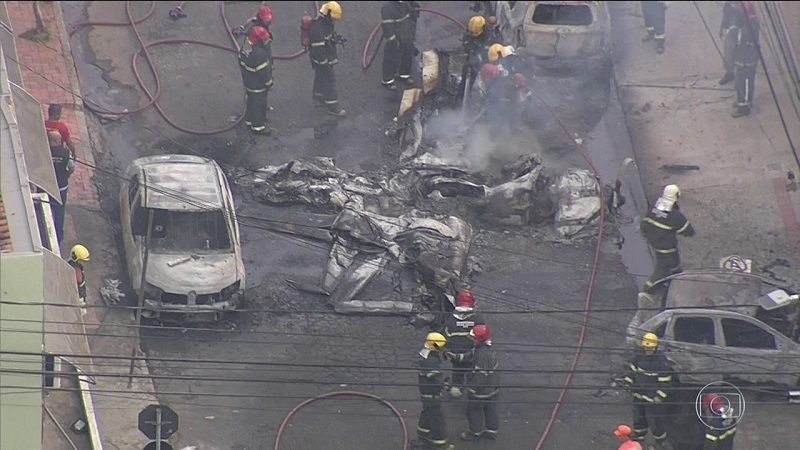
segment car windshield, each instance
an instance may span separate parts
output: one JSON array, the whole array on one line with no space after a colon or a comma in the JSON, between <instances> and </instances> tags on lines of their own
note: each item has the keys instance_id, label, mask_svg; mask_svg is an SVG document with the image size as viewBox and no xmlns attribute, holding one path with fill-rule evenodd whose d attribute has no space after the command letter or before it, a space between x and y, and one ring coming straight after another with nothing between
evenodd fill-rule
<instances>
[{"instance_id":1,"label":"car windshield","mask_svg":"<svg viewBox=\"0 0 800 450\"><path fill-rule=\"evenodd\" d=\"M222 252L231 250L231 243L225 216L221 210L207 211L171 211L160 209L154 209L153 224L150 247L152 251L172 253L177 252Z\"/></svg>"},{"instance_id":2,"label":"car windshield","mask_svg":"<svg viewBox=\"0 0 800 450\"><path fill-rule=\"evenodd\" d=\"M589 6L585 5L553 4L538 4L535 8L533 16L533 22L537 24L548 25L577 26L587 26L593 24L593 17L592 12Z\"/></svg>"}]
</instances>

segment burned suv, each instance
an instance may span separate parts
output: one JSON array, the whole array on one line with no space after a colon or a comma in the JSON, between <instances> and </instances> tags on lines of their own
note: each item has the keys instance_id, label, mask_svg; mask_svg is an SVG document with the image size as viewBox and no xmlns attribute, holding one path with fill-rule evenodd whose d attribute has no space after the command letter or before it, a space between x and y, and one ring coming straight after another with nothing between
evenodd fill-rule
<instances>
[{"instance_id":1,"label":"burned suv","mask_svg":"<svg viewBox=\"0 0 800 450\"><path fill-rule=\"evenodd\" d=\"M120 193L120 215L125 256L131 284L138 295L144 291L143 316L171 321L217 321L226 312L241 306L245 284L245 271L242 259L238 226L231 192L224 174L214 160L188 155L165 155L136 159L127 171Z\"/></svg>"},{"instance_id":2,"label":"burned suv","mask_svg":"<svg viewBox=\"0 0 800 450\"><path fill-rule=\"evenodd\" d=\"M531 59L536 67L543 70L562 73L566 71L584 73L592 75L607 75L611 64L611 21L607 1L552 1L539 1L495 2L495 8L502 37L506 43L514 46L519 55Z\"/></svg>"}]
</instances>

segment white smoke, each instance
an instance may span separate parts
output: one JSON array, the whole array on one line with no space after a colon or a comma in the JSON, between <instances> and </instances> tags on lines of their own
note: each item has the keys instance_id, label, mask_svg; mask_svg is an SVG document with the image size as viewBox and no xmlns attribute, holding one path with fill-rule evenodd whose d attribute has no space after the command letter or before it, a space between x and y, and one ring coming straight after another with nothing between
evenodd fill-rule
<instances>
[{"instance_id":1,"label":"white smoke","mask_svg":"<svg viewBox=\"0 0 800 450\"><path fill-rule=\"evenodd\" d=\"M522 132L494 131L487 123L488 119L485 115L476 121L456 110L442 110L428 118L425 127L425 140L434 147L433 154L452 164L464 166L475 172L491 172L515 160L520 156L541 152L541 146L534 133L526 130Z\"/></svg>"}]
</instances>

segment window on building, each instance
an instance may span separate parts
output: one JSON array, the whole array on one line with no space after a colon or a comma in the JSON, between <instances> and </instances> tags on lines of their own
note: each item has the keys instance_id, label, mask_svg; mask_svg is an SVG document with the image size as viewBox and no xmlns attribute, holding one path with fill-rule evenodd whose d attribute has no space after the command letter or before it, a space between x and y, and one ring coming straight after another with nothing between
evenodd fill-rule
<instances>
[{"instance_id":1,"label":"window on building","mask_svg":"<svg viewBox=\"0 0 800 450\"><path fill-rule=\"evenodd\" d=\"M43 354L43 388L58 388L60 384L57 374L60 370L60 360L57 356L50 354Z\"/></svg>"},{"instance_id":2,"label":"window on building","mask_svg":"<svg viewBox=\"0 0 800 450\"><path fill-rule=\"evenodd\" d=\"M697 344L712 345L716 345L713 319L706 317L679 317L675 320L674 329L673 327L675 341Z\"/></svg>"},{"instance_id":3,"label":"window on building","mask_svg":"<svg viewBox=\"0 0 800 450\"><path fill-rule=\"evenodd\" d=\"M749 348L758 349L777 349L775 338L772 334L753 323L747 321L736 319L722 319L722 329L726 344L729 347Z\"/></svg>"}]
</instances>

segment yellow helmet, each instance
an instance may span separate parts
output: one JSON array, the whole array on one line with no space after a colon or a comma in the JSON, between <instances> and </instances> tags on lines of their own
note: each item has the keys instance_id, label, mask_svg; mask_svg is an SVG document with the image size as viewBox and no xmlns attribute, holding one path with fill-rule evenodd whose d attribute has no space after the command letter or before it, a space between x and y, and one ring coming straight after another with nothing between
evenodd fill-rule
<instances>
[{"instance_id":1,"label":"yellow helmet","mask_svg":"<svg viewBox=\"0 0 800 450\"><path fill-rule=\"evenodd\" d=\"M330 1L325 3L321 6L320 13L324 16L330 15L332 20L337 21L342 18L342 9L339 3L335 1Z\"/></svg>"},{"instance_id":2,"label":"yellow helmet","mask_svg":"<svg viewBox=\"0 0 800 450\"><path fill-rule=\"evenodd\" d=\"M469 34L474 37L480 36L483 32L485 28L486 24L486 19L482 16L473 16L468 23L467 29Z\"/></svg>"},{"instance_id":3,"label":"yellow helmet","mask_svg":"<svg viewBox=\"0 0 800 450\"><path fill-rule=\"evenodd\" d=\"M73 246L70 253L70 256L72 260L79 262L90 261L90 254L87 248L82 245L78 244Z\"/></svg>"},{"instance_id":4,"label":"yellow helmet","mask_svg":"<svg viewBox=\"0 0 800 450\"><path fill-rule=\"evenodd\" d=\"M655 350L658 346L658 337L653 333L646 333L641 341L641 345L644 349L649 350Z\"/></svg>"},{"instance_id":5,"label":"yellow helmet","mask_svg":"<svg viewBox=\"0 0 800 450\"><path fill-rule=\"evenodd\" d=\"M493 44L488 51L488 60L493 63L498 61L502 56L503 58L507 51L501 44Z\"/></svg>"},{"instance_id":6,"label":"yellow helmet","mask_svg":"<svg viewBox=\"0 0 800 450\"><path fill-rule=\"evenodd\" d=\"M440 333L436 332L432 332L427 335L425 344L425 348L429 350L436 350L443 349L446 345L446 340L445 336Z\"/></svg>"}]
</instances>

